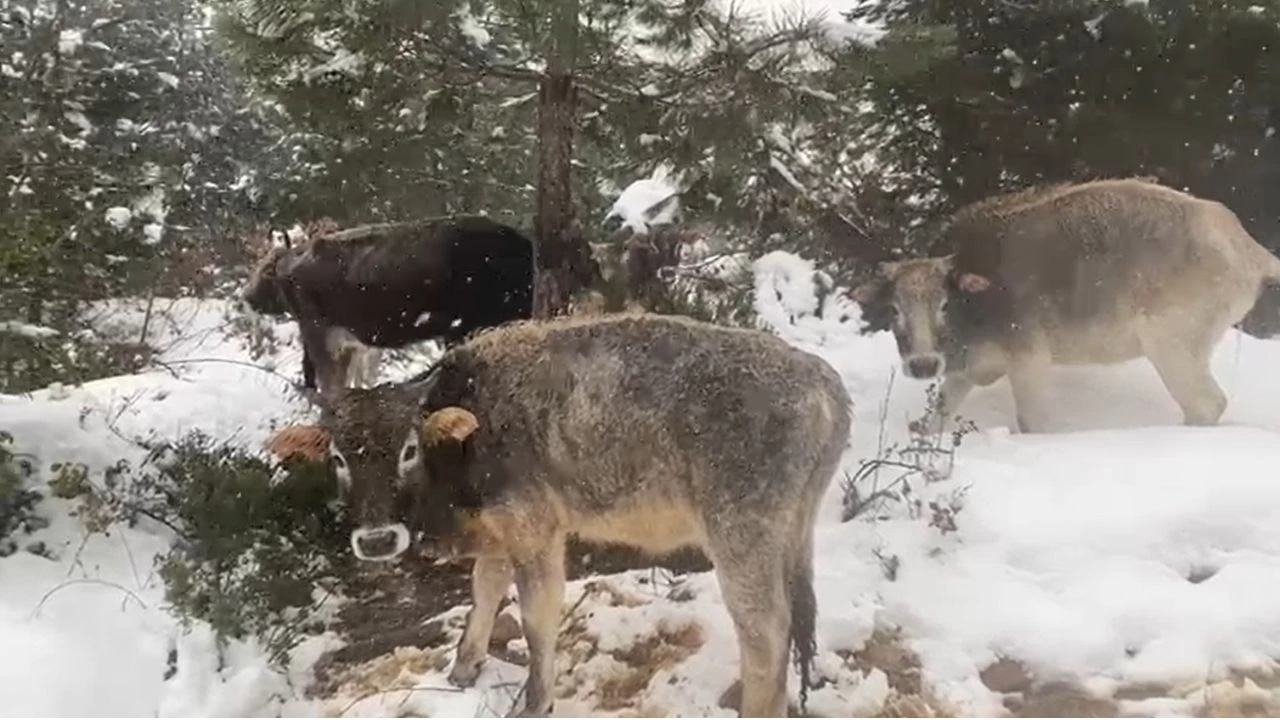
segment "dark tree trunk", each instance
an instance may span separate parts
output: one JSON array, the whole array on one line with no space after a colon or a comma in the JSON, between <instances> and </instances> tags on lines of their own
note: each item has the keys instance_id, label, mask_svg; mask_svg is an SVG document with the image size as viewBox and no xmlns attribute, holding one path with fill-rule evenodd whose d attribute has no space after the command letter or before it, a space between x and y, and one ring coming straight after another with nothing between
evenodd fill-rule
<instances>
[{"instance_id":1,"label":"dark tree trunk","mask_svg":"<svg viewBox=\"0 0 1280 720\"><path fill-rule=\"evenodd\" d=\"M558 0L552 8L550 44L546 56L546 69L539 86L539 119L537 207L533 226L537 242L537 283L535 291L535 317L546 318L564 312L574 294L597 281L599 272L574 213L571 178L576 110L575 73L579 0Z\"/></svg>"}]
</instances>

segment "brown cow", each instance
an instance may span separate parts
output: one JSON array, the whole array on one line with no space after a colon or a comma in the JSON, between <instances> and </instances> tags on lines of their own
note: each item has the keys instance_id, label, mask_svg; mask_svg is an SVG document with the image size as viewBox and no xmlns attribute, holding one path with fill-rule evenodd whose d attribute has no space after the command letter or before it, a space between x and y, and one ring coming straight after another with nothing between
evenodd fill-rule
<instances>
[{"instance_id":1,"label":"brown cow","mask_svg":"<svg viewBox=\"0 0 1280 720\"><path fill-rule=\"evenodd\" d=\"M330 431L310 426L285 430L273 442L277 454L325 448L345 482L359 527L352 533L353 550L364 559L395 559L412 544L436 558L474 557L472 610L449 679L462 687L474 682L484 661L497 605L514 577L530 653L525 716L550 712L556 673L555 646L565 590L565 542L570 533L590 541L623 543L659 555L687 546L700 547L711 558L739 639L744 716L786 716L787 656L794 646L801 678L800 699L804 704L814 652L813 531L817 510L849 439L852 407L840 378L826 362L763 332L726 328L672 316L620 314L517 323L481 334L446 353L430 376L416 383L342 392L334 403Z\"/></svg>"},{"instance_id":2,"label":"brown cow","mask_svg":"<svg viewBox=\"0 0 1280 720\"><path fill-rule=\"evenodd\" d=\"M1228 402L1210 370L1210 355L1226 331L1250 315L1267 283L1280 281L1280 261L1256 242L1227 207L1138 177L1053 185L991 198L959 210L942 234L949 256L879 263L878 277L852 292L872 330L892 327L907 375L921 380L944 375L939 404L924 423L935 428L946 422L974 385L988 385L1008 374L1015 401L1019 428L1026 433L1045 418L1037 406L1046 370L1053 364L1112 364L1144 356L1151 361L1190 425L1215 425Z\"/></svg>"}]
</instances>

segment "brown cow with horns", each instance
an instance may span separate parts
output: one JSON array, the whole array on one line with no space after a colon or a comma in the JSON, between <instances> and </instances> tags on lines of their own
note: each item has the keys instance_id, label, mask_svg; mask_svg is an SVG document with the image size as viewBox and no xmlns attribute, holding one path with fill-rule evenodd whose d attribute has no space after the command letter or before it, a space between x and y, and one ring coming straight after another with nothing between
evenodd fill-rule
<instances>
[{"instance_id":1,"label":"brown cow with horns","mask_svg":"<svg viewBox=\"0 0 1280 720\"><path fill-rule=\"evenodd\" d=\"M1265 325L1269 302L1258 302L1280 278L1280 260L1255 241L1228 207L1138 177L1052 185L989 198L957 211L941 234L946 256L878 263L876 277L853 292L870 330L893 329L906 373L917 380L944 376L938 407L922 424L936 428L943 426L974 386L987 386L1007 375L1013 392L1019 428L1026 433L1041 425L1049 415L1041 394L1051 364L1113 364L1144 356L1152 363L1189 425L1215 425L1226 408L1227 398L1210 370L1211 355L1226 331L1239 323L1249 333Z\"/></svg>"},{"instance_id":2,"label":"brown cow with horns","mask_svg":"<svg viewBox=\"0 0 1280 720\"><path fill-rule=\"evenodd\" d=\"M435 558L473 557L473 606L449 679L460 687L474 683L484 662L498 604L514 577L530 656L523 715L543 715L552 709L556 642L565 589L565 543L571 533L587 540L622 543L657 554L697 545L710 556L738 636L743 687L742 716L787 716L787 660L791 647L796 651L803 707L816 648L812 537L818 506L840 463L851 428L851 401L836 372L824 361L763 332L726 328L672 316L625 314L518 323L488 331L447 352L431 374L416 382L342 391L332 405L327 427L288 427L272 440L273 451L284 457L297 452L331 459L360 526L352 534L353 551L364 560L390 560L414 545Z\"/></svg>"}]
</instances>

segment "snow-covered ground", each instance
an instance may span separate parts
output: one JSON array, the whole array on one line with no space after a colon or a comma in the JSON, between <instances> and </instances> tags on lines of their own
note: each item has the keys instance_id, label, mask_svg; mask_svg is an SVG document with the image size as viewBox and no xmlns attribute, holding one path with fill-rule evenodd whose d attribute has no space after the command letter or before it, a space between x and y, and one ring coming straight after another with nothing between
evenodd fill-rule
<instances>
[{"instance_id":1,"label":"snow-covered ground","mask_svg":"<svg viewBox=\"0 0 1280 720\"><path fill-rule=\"evenodd\" d=\"M1115 712L1191 715L1205 702L1204 684L1236 671L1268 676L1280 651L1280 502L1280 377L1280 344L1231 334L1219 346L1213 367L1232 400L1221 427L1181 428L1177 409L1145 361L1107 368L1060 369L1054 374L1055 432L1036 436L1010 434L1011 402L1006 382L975 392L960 411L981 429L963 440L950 478L913 488L922 501L961 499L953 532L943 532L902 504L886 504L882 520L841 522L840 482L831 484L817 538L820 673L828 682L810 695L810 712L827 715L875 714L890 695L892 676L850 658L877 631L901 634L901 645L917 656L928 701L948 713L1002 713L1001 699L979 676L1001 657L1020 664L1038 680L1072 680L1100 697L1124 696ZM234 643L219 664L207 627L183 631L164 608L163 588L151 560L169 541L158 527L141 525L87 538L61 500L49 499L39 508L53 523L21 542L43 541L53 559L21 550L0 561L0 715L494 715L509 709L523 669L493 657L475 689L459 692L444 681L452 650L401 650L351 677L340 697L305 699L311 662L338 640L324 635L301 645L286 676L271 670L254 644ZM258 448L271 427L307 411L287 385L299 377L298 352L286 325L273 373L256 367L238 337L223 337L225 303L178 301L168 309L175 322L162 328L164 369L0 400L0 425L40 467L75 459L96 468L142 453L120 436L178 437L195 428ZM733 715L717 701L736 677L736 642L712 575L696 575L675 587L648 571L574 583L565 597L573 610L561 651L562 714ZM825 358L840 372L855 403L856 424L845 468L852 473L883 444L905 441L907 421L925 407L924 386L896 376L896 351L889 335L859 336L856 307L833 295L816 318L811 269L799 258L776 252L757 263L757 309L784 339ZM138 321L138 308L118 307L114 318L127 326ZM1139 696L1131 688L1153 682L1165 687ZM446 614L454 633L465 607ZM173 657L178 671L164 679Z\"/></svg>"}]
</instances>

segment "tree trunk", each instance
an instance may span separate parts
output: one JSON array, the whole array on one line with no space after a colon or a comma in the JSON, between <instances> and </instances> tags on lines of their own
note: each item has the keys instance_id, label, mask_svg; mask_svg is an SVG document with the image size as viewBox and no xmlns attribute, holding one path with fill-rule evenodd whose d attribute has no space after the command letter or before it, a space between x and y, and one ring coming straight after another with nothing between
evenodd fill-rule
<instances>
[{"instance_id":1,"label":"tree trunk","mask_svg":"<svg viewBox=\"0 0 1280 720\"><path fill-rule=\"evenodd\" d=\"M574 133L576 122L576 95L574 81L577 49L579 0L552 0L551 5L551 39L546 55L545 71L539 86L539 171L534 229L537 242L537 282L535 290L535 317L547 318L565 311L572 296L598 279L599 271L592 258L589 246L575 218L571 181Z\"/></svg>"}]
</instances>

